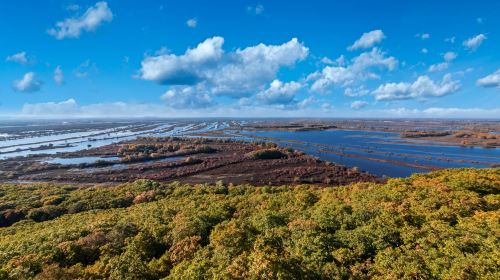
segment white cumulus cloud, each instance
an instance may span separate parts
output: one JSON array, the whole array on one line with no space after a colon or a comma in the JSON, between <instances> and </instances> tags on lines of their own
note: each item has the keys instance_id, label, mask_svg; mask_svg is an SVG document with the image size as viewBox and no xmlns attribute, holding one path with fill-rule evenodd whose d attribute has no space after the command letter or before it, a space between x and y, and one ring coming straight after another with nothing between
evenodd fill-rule
<instances>
[{"instance_id":1,"label":"white cumulus cloud","mask_svg":"<svg viewBox=\"0 0 500 280\"><path fill-rule=\"evenodd\" d=\"M146 57L142 62L138 77L142 79L156 82L165 85L182 85L189 86L196 85L198 89L207 93L238 97L247 96L261 90L274 79L281 68L293 66L297 62L306 58L309 52L307 48L295 38L281 45L269 45L261 44L229 52L225 52L222 47L224 42L223 37L214 37L205 40L194 48L186 50L183 55L168 54Z\"/></svg>"},{"instance_id":2,"label":"white cumulus cloud","mask_svg":"<svg viewBox=\"0 0 500 280\"><path fill-rule=\"evenodd\" d=\"M463 41L463 46L470 50L470 51L474 51L477 50L484 40L488 39L487 38L484 34L480 34Z\"/></svg>"},{"instance_id":3,"label":"white cumulus cloud","mask_svg":"<svg viewBox=\"0 0 500 280\"><path fill-rule=\"evenodd\" d=\"M432 64L428 69L429 72L436 72L446 70L449 66L450 65L446 62L441 62L443 63Z\"/></svg>"},{"instance_id":4,"label":"white cumulus cloud","mask_svg":"<svg viewBox=\"0 0 500 280\"><path fill-rule=\"evenodd\" d=\"M83 30L89 32L94 31L104 22L110 22L113 18L113 13L109 8L106 2L97 2L94 6L90 7L82 16L76 17L68 18L62 21L56 23L55 27L48 30L48 34L53 35L56 39L73 38L79 38Z\"/></svg>"},{"instance_id":5,"label":"white cumulus cloud","mask_svg":"<svg viewBox=\"0 0 500 280\"><path fill-rule=\"evenodd\" d=\"M15 80L12 85L14 90L21 92L35 92L40 90L42 86L42 82L36 79L35 75L33 72L29 72L25 74L24 74L23 78L19 80Z\"/></svg>"},{"instance_id":6,"label":"white cumulus cloud","mask_svg":"<svg viewBox=\"0 0 500 280\"><path fill-rule=\"evenodd\" d=\"M382 31L383 30L374 30L366 33L363 33L361 37L353 43L354 44L347 48L351 51L359 49L370 48L379 43L386 37Z\"/></svg>"},{"instance_id":7,"label":"white cumulus cloud","mask_svg":"<svg viewBox=\"0 0 500 280\"><path fill-rule=\"evenodd\" d=\"M345 88L344 93L345 96L352 97L358 97L367 95L369 92L370 91L366 89L362 86L361 86L357 88L350 88L352 87Z\"/></svg>"},{"instance_id":8,"label":"white cumulus cloud","mask_svg":"<svg viewBox=\"0 0 500 280\"><path fill-rule=\"evenodd\" d=\"M430 66L428 69L429 72L436 72L443 71L449 68L450 65L453 60L458 56L457 53L449 51L444 54L443 55L444 62L434 64L430 65Z\"/></svg>"},{"instance_id":9,"label":"white cumulus cloud","mask_svg":"<svg viewBox=\"0 0 500 280\"><path fill-rule=\"evenodd\" d=\"M198 82L204 77L206 71L216 66L217 62L220 61L224 52L222 48L224 41L223 37L214 37L205 40L195 48L187 50L184 55L166 54L161 54L157 56L146 57L141 64L140 75L141 79L154 81L160 84L167 84L180 85L185 84L190 85Z\"/></svg>"},{"instance_id":10,"label":"white cumulus cloud","mask_svg":"<svg viewBox=\"0 0 500 280\"><path fill-rule=\"evenodd\" d=\"M360 109L364 107L369 104L365 101L361 101L360 100L352 102L350 106L352 110L353 109Z\"/></svg>"},{"instance_id":11,"label":"white cumulus cloud","mask_svg":"<svg viewBox=\"0 0 500 280\"><path fill-rule=\"evenodd\" d=\"M186 22L186 25L191 28L196 28L198 23L197 19L195 18L190 18L192 19L188 19Z\"/></svg>"},{"instance_id":12,"label":"white cumulus cloud","mask_svg":"<svg viewBox=\"0 0 500 280\"><path fill-rule=\"evenodd\" d=\"M244 97L239 99L238 104L240 106L255 108L272 108L280 110L292 110L303 109L309 106L316 100L311 96L302 100L297 99L297 93L304 87L304 83L293 81L289 82L285 82L275 79L263 90L259 92L254 96L250 97Z\"/></svg>"},{"instance_id":13,"label":"white cumulus cloud","mask_svg":"<svg viewBox=\"0 0 500 280\"><path fill-rule=\"evenodd\" d=\"M450 62L454 60L458 55L457 53L450 51L446 52L443 56L444 60L448 62Z\"/></svg>"},{"instance_id":14,"label":"white cumulus cloud","mask_svg":"<svg viewBox=\"0 0 500 280\"><path fill-rule=\"evenodd\" d=\"M295 99L295 94L302 88L302 84L294 81L285 83L279 80L274 80L266 90L262 91L257 94L257 99L261 101L263 104L270 105L286 105L297 102Z\"/></svg>"},{"instance_id":15,"label":"white cumulus cloud","mask_svg":"<svg viewBox=\"0 0 500 280\"><path fill-rule=\"evenodd\" d=\"M161 97L167 106L172 108L179 109L191 109L204 108L209 107L214 105L211 97L206 93L200 92L196 90L196 88L190 86L188 87L178 87L170 89L164 94Z\"/></svg>"},{"instance_id":16,"label":"white cumulus cloud","mask_svg":"<svg viewBox=\"0 0 500 280\"><path fill-rule=\"evenodd\" d=\"M422 40L426 40L430 38L430 34L426 33L421 33L423 34L418 33L420 34L416 34L415 37L417 37L421 39Z\"/></svg>"},{"instance_id":17,"label":"white cumulus cloud","mask_svg":"<svg viewBox=\"0 0 500 280\"><path fill-rule=\"evenodd\" d=\"M499 69L493 73L486 76L477 80L476 84L479 86L484 87L496 87L500 89L500 69Z\"/></svg>"},{"instance_id":18,"label":"white cumulus cloud","mask_svg":"<svg viewBox=\"0 0 500 280\"><path fill-rule=\"evenodd\" d=\"M392 57L387 57L385 53L381 51L377 48L373 48L370 52L365 52L352 59L350 64L346 66L326 66L319 72L309 75L308 80L312 80L314 81L311 87L311 91L322 92L326 92L334 86L346 87L351 86L357 82L369 79L377 79L380 77L371 69L387 69L390 71L394 70L397 66L398 62L396 58Z\"/></svg>"},{"instance_id":19,"label":"white cumulus cloud","mask_svg":"<svg viewBox=\"0 0 500 280\"><path fill-rule=\"evenodd\" d=\"M7 61L16 62L25 65L26 63L27 65L29 61L26 55L26 52L22 51L24 52L20 52L7 57L6 60Z\"/></svg>"},{"instance_id":20,"label":"white cumulus cloud","mask_svg":"<svg viewBox=\"0 0 500 280\"><path fill-rule=\"evenodd\" d=\"M372 93L377 101L392 100L397 100L412 99L432 97L441 97L455 92L459 90L461 86L460 81L456 80L452 80L451 75L447 74L443 78L441 82L435 82L427 76L419 76L415 82L411 83L404 82L396 83L388 83L381 85L376 89Z\"/></svg>"}]
</instances>

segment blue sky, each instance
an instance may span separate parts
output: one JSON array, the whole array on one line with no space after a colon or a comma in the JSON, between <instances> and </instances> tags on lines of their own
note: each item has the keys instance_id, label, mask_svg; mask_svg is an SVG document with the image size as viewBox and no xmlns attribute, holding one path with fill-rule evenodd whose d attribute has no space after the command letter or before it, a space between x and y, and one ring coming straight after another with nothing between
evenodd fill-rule
<instances>
[{"instance_id":1,"label":"blue sky","mask_svg":"<svg viewBox=\"0 0 500 280\"><path fill-rule=\"evenodd\" d=\"M7 0L0 2L0 37L0 116L4 118L77 117L201 117L205 116L264 117L415 117L498 118L500 111L500 2L496 1L176 1L43 1Z\"/></svg>"}]
</instances>

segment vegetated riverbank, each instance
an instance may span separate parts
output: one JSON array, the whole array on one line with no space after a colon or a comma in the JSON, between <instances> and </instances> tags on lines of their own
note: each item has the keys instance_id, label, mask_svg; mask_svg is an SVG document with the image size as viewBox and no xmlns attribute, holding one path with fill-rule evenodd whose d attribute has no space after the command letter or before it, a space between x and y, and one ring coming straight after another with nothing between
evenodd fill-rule
<instances>
[{"instance_id":1,"label":"vegetated riverbank","mask_svg":"<svg viewBox=\"0 0 500 280\"><path fill-rule=\"evenodd\" d=\"M252 122L242 127L243 130L268 131L305 131L335 129L344 129L366 131L375 131L399 133L402 138L427 140L420 142L422 144L433 141L445 144L467 146L474 146L490 148L500 147L500 122L496 120L489 121L451 120L426 120L404 119L379 120L369 119L332 120L324 119L312 120L308 119L296 120L269 120L258 122ZM419 141L414 141L413 143L418 145Z\"/></svg>"},{"instance_id":2,"label":"vegetated riverbank","mask_svg":"<svg viewBox=\"0 0 500 280\"><path fill-rule=\"evenodd\" d=\"M354 182L379 182L383 180L360 170L320 160L290 148L278 148L275 144L267 142L249 142L224 139L180 138L172 137L162 138L145 137L92 149L56 155L70 163L72 158L80 164L55 164L42 155L10 159L0 162L3 182L38 181L42 182L93 183L129 182L139 179L150 179L165 182L179 181L189 183L214 183L218 181L236 184L274 185L311 183L329 186L343 185ZM84 162L89 158L93 160L89 162ZM102 158L96 161L95 157Z\"/></svg>"},{"instance_id":3,"label":"vegetated riverbank","mask_svg":"<svg viewBox=\"0 0 500 280\"><path fill-rule=\"evenodd\" d=\"M401 137L406 138L420 139L424 140L440 142L445 143L449 143L464 146L478 146L488 148L496 148L500 147L500 134L493 134L489 132L484 132L472 130L446 131L427 131L424 130L420 131L405 131L401 133Z\"/></svg>"},{"instance_id":4,"label":"vegetated riverbank","mask_svg":"<svg viewBox=\"0 0 500 280\"><path fill-rule=\"evenodd\" d=\"M500 169L450 169L398 179L391 179L386 183L358 183L332 188L313 185L291 186L254 186L248 185L160 183L144 180L107 187L42 184L24 185L1 185L0 272L0 279L311 279L498 279L500 275L498 256L500 252ZM274 152L254 156L281 156Z\"/></svg>"}]
</instances>

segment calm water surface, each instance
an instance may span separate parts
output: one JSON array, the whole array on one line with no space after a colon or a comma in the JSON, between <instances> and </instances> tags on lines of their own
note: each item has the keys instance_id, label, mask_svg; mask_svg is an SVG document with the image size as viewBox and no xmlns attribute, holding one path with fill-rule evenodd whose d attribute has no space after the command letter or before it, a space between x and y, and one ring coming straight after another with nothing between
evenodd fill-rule
<instances>
[{"instance_id":1,"label":"calm water surface","mask_svg":"<svg viewBox=\"0 0 500 280\"><path fill-rule=\"evenodd\" d=\"M409 164L431 166L439 168L466 167L473 167L484 168L493 163L500 163L500 149L489 149L476 147L472 148L467 147L440 145L436 143L425 142L421 144L404 143L397 133L365 131L337 130L328 130L326 131L304 131L300 132L284 131L245 131L239 132L245 135L254 135L268 138L283 146L290 146L323 159L351 167L356 166L363 170L379 176L402 177L417 172L425 172L429 170L410 166L406 166L396 163L401 162ZM344 153L344 155L333 154L327 151ZM366 158L382 160L390 162L374 161Z\"/></svg>"}]
</instances>

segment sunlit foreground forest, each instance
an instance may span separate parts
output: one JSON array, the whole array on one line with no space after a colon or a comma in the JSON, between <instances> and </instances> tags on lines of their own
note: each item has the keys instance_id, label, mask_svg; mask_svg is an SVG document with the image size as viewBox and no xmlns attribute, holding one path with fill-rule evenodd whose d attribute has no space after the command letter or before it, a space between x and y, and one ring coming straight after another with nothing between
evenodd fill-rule
<instances>
[{"instance_id":1,"label":"sunlit foreground forest","mask_svg":"<svg viewBox=\"0 0 500 280\"><path fill-rule=\"evenodd\" d=\"M403 179L391 179L386 184L362 183L332 188L309 186L256 187L246 186L162 184L144 180L112 187L84 187L41 185L0 187L0 269L0 279L296 279L500 279L500 169L458 169L438 171L425 175L416 175Z\"/></svg>"}]
</instances>

